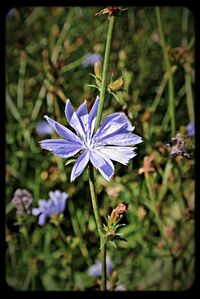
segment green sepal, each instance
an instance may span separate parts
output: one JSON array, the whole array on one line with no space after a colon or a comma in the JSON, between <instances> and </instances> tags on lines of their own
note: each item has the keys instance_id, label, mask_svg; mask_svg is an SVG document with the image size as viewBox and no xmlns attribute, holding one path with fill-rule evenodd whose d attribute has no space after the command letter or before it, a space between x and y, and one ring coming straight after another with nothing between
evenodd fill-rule
<instances>
[{"instance_id":1,"label":"green sepal","mask_svg":"<svg viewBox=\"0 0 200 299\"><path fill-rule=\"evenodd\" d=\"M116 242L112 240L113 241L109 241L110 245L111 244L116 250L117 248Z\"/></svg>"},{"instance_id":2,"label":"green sepal","mask_svg":"<svg viewBox=\"0 0 200 299\"><path fill-rule=\"evenodd\" d=\"M88 84L85 85L91 87L98 89L99 89L96 85Z\"/></svg>"},{"instance_id":3,"label":"green sepal","mask_svg":"<svg viewBox=\"0 0 200 299\"><path fill-rule=\"evenodd\" d=\"M65 164L65 166L75 162L77 160L73 158L71 159L69 159Z\"/></svg>"},{"instance_id":4,"label":"green sepal","mask_svg":"<svg viewBox=\"0 0 200 299\"><path fill-rule=\"evenodd\" d=\"M102 248L106 243L107 241L104 237L104 239L99 249L100 249L100 252Z\"/></svg>"},{"instance_id":5,"label":"green sepal","mask_svg":"<svg viewBox=\"0 0 200 299\"><path fill-rule=\"evenodd\" d=\"M125 238L120 235L122 234L116 234L114 239L116 240L120 240L123 241L128 242Z\"/></svg>"},{"instance_id":6,"label":"green sepal","mask_svg":"<svg viewBox=\"0 0 200 299\"><path fill-rule=\"evenodd\" d=\"M115 93L111 92L108 92L112 94L119 103L121 105L125 104L124 103L124 101L120 99L119 98Z\"/></svg>"}]
</instances>

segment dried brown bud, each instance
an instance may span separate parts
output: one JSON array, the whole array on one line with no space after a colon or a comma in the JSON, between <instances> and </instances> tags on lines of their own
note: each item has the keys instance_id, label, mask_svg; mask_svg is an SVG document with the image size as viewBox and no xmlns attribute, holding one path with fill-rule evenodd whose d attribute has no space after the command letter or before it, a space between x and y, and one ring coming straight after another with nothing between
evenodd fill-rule
<instances>
[{"instance_id":1,"label":"dried brown bud","mask_svg":"<svg viewBox=\"0 0 200 299\"><path fill-rule=\"evenodd\" d=\"M112 211L111 216L112 220L114 217L115 219L119 217L121 217L119 216L126 212L128 208L128 204L125 202L121 202L123 203L119 203L117 207Z\"/></svg>"}]
</instances>

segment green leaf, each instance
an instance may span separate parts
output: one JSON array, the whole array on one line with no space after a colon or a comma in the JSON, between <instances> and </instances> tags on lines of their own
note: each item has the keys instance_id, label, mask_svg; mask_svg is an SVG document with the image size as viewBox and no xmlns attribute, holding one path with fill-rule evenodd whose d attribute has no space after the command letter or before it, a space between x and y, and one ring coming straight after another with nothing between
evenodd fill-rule
<instances>
[{"instance_id":1,"label":"green leaf","mask_svg":"<svg viewBox=\"0 0 200 299\"><path fill-rule=\"evenodd\" d=\"M117 246L115 241L109 241L110 244L116 249L117 249Z\"/></svg>"},{"instance_id":2,"label":"green leaf","mask_svg":"<svg viewBox=\"0 0 200 299\"><path fill-rule=\"evenodd\" d=\"M73 158L71 159L70 159L64 164L67 165L68 165L75 162L77 160Z\"/></svg>"},{"instance_id":3,"label":"green leaf","mask_svg":"<svg viewBox=\"0 0 200 299\"><path fill-rule=\"evenodd\" d=\"M107 240L105 239L104 239L100 247L100 252L102 248L105 244Z\"/></svg>"},{"instance_id":4,"label":"green leaf","mask_svg":"<svg viewBox=\"0 0 200 299\"><path fill-rule=\"evenodd\" d=\"M97 79L97 78L94 74L90 73L88 74L90 75L94 78Z\"/></svg>"},{"instance_id":5,"label":"green leaf","mask_svg":"<svg viewBox=\"0 0 200 299\"><path fill-rule=\"evenodd\" d=\"M85 85L91 87L98 89L99 89L96 85L88 84Z\"/></svg>"},{"instance_id":6,"label":"green leaf","mask_svg":"<svg viewBox=\"0 0 200 299\"><path fill-rule=\"evenodd\" d=\"M6 104L7 104L10 111L12 115L17 121L21 122L21 117L16 105L15 104L11 98L8 92L6 92Z\"/></svg>"},{"instance_id":7,"label":"green leaf","mask_svg":"<svg viewBox=\"0 0 200 299\"><path fill-rule=\"evenodd\" d=\"M119 103L121 105L125 104L123 103L125 102L120 99L119 98L115 93L111 92L110 92L115 98Z\"/></svg>"},{"instance_id":8,"label":"green leaf","mask_svg":"<svg viewBox=\"0 0 200 299\"><path fill-rule=\"evenodd\" d=\"M120 240L122 241L129 242L119 234L116 234L114 239L116 240Z\"/></svg>"}]
</instances>

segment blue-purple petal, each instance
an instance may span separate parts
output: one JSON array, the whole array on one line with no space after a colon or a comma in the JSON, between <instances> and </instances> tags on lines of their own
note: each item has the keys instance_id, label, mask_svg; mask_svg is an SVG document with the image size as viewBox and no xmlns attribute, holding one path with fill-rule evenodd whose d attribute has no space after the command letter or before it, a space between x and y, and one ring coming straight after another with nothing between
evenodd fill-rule
<instances>
[{"instance_id":1,"label":"blue-purple petal","mask_svg":"<svg viewBox=\"0 0 200 299\"><path fill-rule=\"evenodd\" d=\"M97 150L93 149L94 150L90 150L90 160L94 167L97 168L102 175L106 180L110 180L114 173L114 166L112 162L108 157L101 153Z\"/></svg>"},{"instance_id":2,"label":"blue-purple petal","mask_svg":"<svg viewBox=\"0 0 200 299\"><path fill-rule=\"evenodd\" d=\"M43 212L39 217L38 224L42 226L45 224L46 220L46 216Z\"/></svg>"},{"instance_id":3,"label":"blue-purple petal","mask_svg":"<svg viewBox=\"0 0 200 299\"><path fill-rule=\"evenodd\" d=\"M36 130L37 134L42 135L48 135L53 133L53 129L52 128L48 123L47 121L40 121L36 126Z\"/></svg>"},{"instance_id":4,"label":"blue-purple petal","mask_svg":"<svg viewBox=\"0 0 200 299\"><path fill-rule=\"evenodd\" d=\"M70 157L74 155L80 151L84 147L83 144L76 142L76 139L74 142L60 139L46 139L48 140L43 140L39 142L42 149L44 149L48 150L52 152L56 155L65 158Z\"/></svg>"},{"instance_id":5,"label":"blue-purple petal","mask_svg":"<svg viewBox=\"0 0 200 299\"><path fill-rule=\"evenodd\" d=\"M67 120L71 127L75 130L78 135L84 138L85 134L84 129L84 127L73 107L71 104L70 100L68 99L66 102L65 111L65 115Z\"/></svg>"},{"instance_id":6,"label":"blue-purple petal","mask_svg":"<svg viewBox=\"0 0 200 299\"><path fill-rule=\"evenodd\" d=\"M62 125L52 119L47 116L44 116L47 121L52 128L62 137L67 140L70 141L74 142L75 141L79 143L81 143L81 141L79 137L77 136L71 131Z\"/></svg>"},{"instance_id":7,"label":"blue-purple petal","mask_svg":"<svg viewBox=\"0 0 200 299\"><path fill-rule=\"evenodd\" d=\"M41 212L39 208L33 208L31 212L33 214L31 215L38 216Z\"/></svg>"},{"instance_id":8,"label":"blue-purple petal","mask_svg":"<svg viewBox=\"0 0 200 299\"><path fill-rule=\"evenodd\" d=\"M95 140L97 140L97 142L103 138L107 138L116 134L124 133L128 133L132 132L134 128L124 113L114 113L110 115L104 120L95 134L93 138Z\"/></svg>"},{"instance_id":9,"label":"blue-purple petal","mask_svg":"<svg viewBox=\"0 0 200 299\"><path fill-rule=\"evenodd\" d=\"M72 169L71 176L71 181L72 183L75 179L77 177L82 173L88 163L89 159L89 151L84 151L77 159Z\"/></svg>"},{"instance_id":10,"label":"blue-purple petal","mask_svg":"<svg viewBox=\"0 0 200 299\"><path fill-rule=\"evenodd\" d=\"M82 103L84 104L81 104L77 110L77 112L76 113L80 121L81 122L84 129L84 131L85 135L88 130L88 112L86 100Z\"/></svg>"},{"instance_id":11,"label":"blue-purple petal","mask_svg":"<svg viewBox=\"0 0 200 299\"><path fill-rule=\"evenodd\" d=\"M89 113L88 122L88 126L90 134L91 137L93 133L95 127L96 119L97 114L100 100L99 96L97 96L92 108L90 112Z\"/></svg>"},{"instance_id":12,"label":"blue-purple petal","mask_svg":"<svg viewBox=\"0 0 200 299\"><path fill-rule=\"evenodd\" d=\"M108 136L104 136L106 137L101 138L101 142L105 145L110 145L125 146L134 145L142 142L142 138L135 134L131 133L127 133L117 134L114 133Z\"/></svg>"},{"instance_id":13,"label":"blue-purple petal","mask_svg":"<svg viewBox=\"0 0 200 299\"><path fill-rule=\"evenodd\" d=\"M127 165L130 159L137 155L136 154L134 150L136 148L130 147L129 147L111 146L105 146L98 149L98 151L103 155L110 159L118 162L122 164Z\"/></svg>"},{"instance_id":14,"label":"blue-purple petal","mask_svg":"<svg viewBox=\"0 0 200 299\"><path fill-rule=\"evenodd\" d=\"M62 198L60 201L58 208L58 213L62 213L64 211L66 204L66 199Z\"/></svg>"},{"instance_id":15,"label":"blue-purple petal","mask_svg":"<svg viewBox=\"0 0 200 299\"><path fill-rule=\"evenodd\" d=\"M66 204L66 200L68 196L69 195L65 192L62 192L58 190L54 191L53 193L53 191L49 192L50 200L52 203L52 213L50 214L58 214L63 212L65 208Z\"/></svg>"}]
</instances>

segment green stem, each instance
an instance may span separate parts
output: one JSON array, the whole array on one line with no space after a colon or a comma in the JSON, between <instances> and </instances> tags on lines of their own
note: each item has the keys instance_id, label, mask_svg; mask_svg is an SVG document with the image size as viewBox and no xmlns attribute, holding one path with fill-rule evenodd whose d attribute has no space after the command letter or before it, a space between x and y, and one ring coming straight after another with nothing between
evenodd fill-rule
<instances>
[{"instance_id":1,"label":"green stem","mask_svg":"<svg viewBox=\"0 0 200 299\"><path fill-rule=\"evenodd\" d=\"M101 256L102 272L102 284L101 286L102 290L106 290L106 244L107 243L103 244L102 249Z\"/></svg>"},{"instance_id":2,"label":"green stem","mask_svg":"<svg viewBox=\"0 0 200 299\"><path fill-rule=\"evenodd\" d=\"M164 35L163 27L161 18L159 6L155 8L157 22L159 33L161 41L161 44L163 52L165 65L166 71L169 75L168 87L169 101L169 110L171 122L171 136L174 137L176 133L175 116L175 112L174 93L174 84L172 71L170 62L167 50L167 48Z\"/></svg>"},{"instance_id":3,"label":"green stem","mask_svg":"<svg viewBox=\"0 0 200 299\"><path fill-rule=\"evenodd\" d=\"M102 264L102 277L101 290L106 290L106 245L104 242L104 238L102 230L102 225L101 218L100 218L98 205L95 188L94 177L94 169L92 165L89 165L88 170L89 178L89 182L91 197L92 204L95 218L98 231L100 239L101 260Z\"/></svg>"},{"instance_id":4,"label":"green stem","mask_svg":"<svg viewBox=\"0 0 200 299\"><path fill-rule=\"evenodd\" d=\"M115 16L111 16L110 18L109 16L109 23L108 28L106 45L105 52L103 68L102 81L100 92L100 101L97 115L96 124L96 131L100 125L101 121L102 114L105 96L106 88L107 88L108 70L110 56L110 52L112 39L113 27L114 29Z\"/></svg>"}]
</instances>

